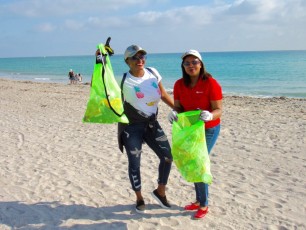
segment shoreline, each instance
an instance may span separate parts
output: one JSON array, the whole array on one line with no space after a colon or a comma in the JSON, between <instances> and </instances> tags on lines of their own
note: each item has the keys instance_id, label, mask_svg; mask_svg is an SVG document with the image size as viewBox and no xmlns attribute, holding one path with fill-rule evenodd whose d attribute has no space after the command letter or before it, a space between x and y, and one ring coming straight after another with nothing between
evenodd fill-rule
<instances>
[{"instance_id":1,"label":"shoreline","mask_svg":"<svg viewBox=\"0 0 306 230\"><path fill-rule=\"evenodd\" d=\"M0 229L59 229L63 228L76 229L82 227L88 229L147 229L154 228L183 229L188 226L193 229L306 229L305 185L306 161L306 99L280 98L258 98L234 96L225 96L223 102L224 110L221 120L221 134L210 156L213 182L210 187L209 212L203 220L196 221L191 218L193 213L184 211L182 207L193 201L195 196L193 184L183 180L173 163L167 187L167 197L173 207L167 210L160 208L150 194L156 187L158 161L156 155L144 145L141 165L143 185L143 195L148 208L144 214L135 213L135 196L128 179L126 155L121 153L117 146L117 124L97 124L81 123L89 97L90 89L88 85L67 85L55 83L39 83L28 81L0 80L0 134L0 176ZM167 120L167 115L170 110L164 103L160 103L158 119L171 144L171 126Z\"/></svg>"},{"instance_id":2,"label":"shoreline","mask_svg":"<svg viewBox=\"0 0 306 230\"><path fill-rule=\"evenodd\" d=\"M231 94L233 93L228 94L224 93L224 97L237 97L241 98L246 97L258 99L267 99L271 98L276 99L281 99L281 100L285 99L289 99L306 100L306 97L298 97L280 96L269 96L243 95ZM82 85L86 86L90 86L90 82L85 82L79 83L75 85L70 85L68 79L66 83L62 82L48 82L27 80L17 80L8 78L4 78L0 77L0 81L2 80L6 81L21 82L26 83L49 84L68 85L73 87L74 86L78 86ZM173 92L173 89L166 89L167 93L168 92L171 96Z\"/></svg>"}]
</instances>

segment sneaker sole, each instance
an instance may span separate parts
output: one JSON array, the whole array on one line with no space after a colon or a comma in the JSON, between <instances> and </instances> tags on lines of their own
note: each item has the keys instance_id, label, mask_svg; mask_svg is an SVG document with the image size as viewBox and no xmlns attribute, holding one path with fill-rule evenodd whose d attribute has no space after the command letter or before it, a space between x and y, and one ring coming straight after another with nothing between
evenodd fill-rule
<instances>
[{"instance_id":1,"label":"sneaker sole","mask_svg":"<svg viewBox=\"0 0 306 230\"><path fill-rule=\"evenodd\" d=\"M135 209L137 213L144 213L144 212L146 208L145 204L141 204L143 205L139 205L138 208L136 205Z\"/></svg>"},{"instance_id":2,"label":"sneaker sole","mask_svg":"<svg viewBox=\"0 0 306 230\"><path fill-rule=\"evenodd\" d=\"M135 211L140 214L144 214L145 212L145 210L140 210L136 208L135 207Z\"/></svg>"},{"instance_id":3,"label":"sneaker sole","mask_svg":"<svg viewBox=\"0 0 306 230\"><path fill-rule=\"evenodd\" d=\"M203 218L207 215L204 216L199 218L193 217L191 218L194 220L200 220L205 219Z\"/></svg>"},{"instance_id":4,"label":"sneaker sole","mask_svg":"<svg viewBox=\"0 0 306 230\"><path fill-rule=\"evenodd\" d=\"M156 195L152 192L151 194L153 198L157 201L162 208L166 209L170 209L170 207L165 206L159 199L157 196L154 196Z\"/></svg>"}]
</instances>

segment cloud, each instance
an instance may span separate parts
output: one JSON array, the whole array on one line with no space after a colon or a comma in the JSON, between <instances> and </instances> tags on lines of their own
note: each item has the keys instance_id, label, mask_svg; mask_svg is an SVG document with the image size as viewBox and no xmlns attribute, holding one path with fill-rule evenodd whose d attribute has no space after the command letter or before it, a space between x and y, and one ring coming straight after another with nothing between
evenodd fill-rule
<instances>
[{"instance_id":1,"label":"cloud","mask_svg":"<svg viewBox=\"0 0 306 230\"><path fill-rule=\"evenodd\" d=\"M306 15L306 0L212 0L206 1L192 0L188 1L162 0L114 0L110 1L94 0L56 0L52 1L40 0L2 0L0 7L0 25L1 29L0 40L3 44L13 40L18 42L22 38L32 42L34 38L37 43L50 38L50 43L56 43L58 47L64 46L58 50L67 53L85 53L102 37L112 36L116 52L122 52L129 43L137 43L154 52L174 52L192 48L209 51L280 49L305 49L306 31L305 27ZM18 26L18 30L12 30Z\"/></svg>"},{"instance_id":2,"label":"cloud","mask_svg":"<svg viewBox=\"0 0 306 230\"><path fill-rule=\"evenodd\" d=\"M224 8L223 12L220 12L219 17L223 17L224 15L225 20L233 20L238 22L255 23L267 23L281 21L285 21L289 19L296 18L298 12L298 16L299 19L305 18L305 13L306 8L303 0L293 0L289 1L285 0L268 0L270 1L262 0L238 0L230 4L229 4Z\"/></svg>"},{"instance_id":3,"label":"cloud","mask_svg":"<svg viewBox=\"0 0 306 230\"><path fill-rule=\"evenodd\" d=\"M39 24L36 28L37 31L42 32L53 32L56 28L57 27L50 23L42 23L44 24Z\"/></svg>"},{"instance_id":4,"label":"cloud","mask_svg":"<svg viewBox=\"0 0 306 230\"><path fill-rule=\"evenodd\" d=\"M66 32L67 30L74 31L79 31L83 29L84 27L84 23L74 20L68 19L69 20L65 20L63 26L63 28Z\"/></svg>"},{"instance_id":5,"label":"cloud","mask_svg":"<svg viewBox=\"0 0 306 230\"><path fill-rule=\"evenodd\" d=\"M131 17L131 21L139 23L143 25L149 25L170 26L168 25L175 26L180 26L185 25L192 26L202 24L207 24L211 22L211 14L210 10L206 7L192 6L187 7L177 8L161 12L157 11L153 11L141 12Z\"/></svg>"},{"instance_id":6,"label":"cloud","mask_svg":"<svg viewBox=\"0 0 306 230\"><path fill-rule=\"evenodd\" d=\"M5 9L17 15L28 17L38 17L61 16L67 16L76 15L80 13L83 14L86 12L95 14L96 13L107 13L111 11L116 11L120 9L129 7L134 6L140 6L148 4L151 1L145 0L124 0L126 1L118 0L107 1L87 0L51 0L53 1L45 0L38 0L16 1L13 0L1 6L2 9Z\"/></svg>"},{"instance_id":7,"label":"cloud","mask_svg":"<svg viewBox=\"0 0 306 230\"><path fill-rule=\"evenodd\" d=\"M174 7L164 10L158 9L146 11L141 9L151 3L153 1L135 0L129 0L125 1L115 0L105 2L93 0L55 0L51 1L41 0L31 0L27 1L13 1L5 6L16 14L32 18L48 19L50 24L54 24L53 29L58 28L64 28L68 30L87 30L91 28L124 28L128 26L137 27L142 27L146 26L153 27L167 27L178 28L184 26L195 28L198 26L225 24L239 24L243 25L266 24L279 24L280 21L297 20L301 17L305 18L305 3L301 0L292 0L289 2L285 0L238 0L228 3L225 1L217 1L212 5L197 5L181 7ZM138 10L133 10L136 5ZM168 1L159 1L163 3Z\"/></svg>"}]
</instances>

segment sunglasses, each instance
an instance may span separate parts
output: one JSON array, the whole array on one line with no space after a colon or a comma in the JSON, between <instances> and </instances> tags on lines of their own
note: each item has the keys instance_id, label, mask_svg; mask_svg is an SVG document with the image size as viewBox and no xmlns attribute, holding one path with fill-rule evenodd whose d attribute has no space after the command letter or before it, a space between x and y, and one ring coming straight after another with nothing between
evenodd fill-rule
<instances>
[{"instance_id":1,"label":"sunglasses","mask_svg":"<svg viewBox=\"0 0 306 230\"><path fill-rule=\"evenodd\" d=\"M132 57L129 58L134 61L143 60L143 61L146 60L146 55L143 55L137 56L136 55Z\"/></svg>"},{"instance_id":2,"label":"sunglasses","mask_svg":"<svg viewBox=\"0 0 306 230\"><path fill-rule=\"evenodd\" d=\"M200 64L202 62L198 60L193 60L195 61L187 62L183 62L183 66L187 67L191 65L195 66L196 65Z\"/></svg>"}]
</instances>

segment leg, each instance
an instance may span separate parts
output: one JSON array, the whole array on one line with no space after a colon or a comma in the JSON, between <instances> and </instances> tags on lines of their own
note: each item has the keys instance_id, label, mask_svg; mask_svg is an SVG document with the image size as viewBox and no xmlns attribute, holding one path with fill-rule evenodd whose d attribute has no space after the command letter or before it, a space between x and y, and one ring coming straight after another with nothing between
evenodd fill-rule
<instances>
[{"instance_id":1,"label":"leg","mask_svg":"<svg viewBox=\"0 0 306 230\"><path fill-rule=\"evenodd\" d=\"M137 202L138 201L143 200L143 197L141 191L135 191L136 197Z\"/></svg>"},{"instance_id":2,"label":"leg","mask_svg":"<svg viewBox=\"0 0 306 230\"><path fill-rule=\"evenodd\" d=\"M214 128L206 129L205 131L206 141L208 152L209 155L211 151L216 142L220 132L220 125L217 126L213 127Z\"/></svg>"},{"instance_id":3,"label":"leg","mask_svg":"<svg viewBox=\"0 0 306 230\"><path fill-rule=\"evenodd\" d=\"M195 183L196 190L197 194L197 199L199 202L202 209L207 209L208 203L208 194L209 196L208 189L208 184L206 184L201 182L199 183ZM211 151L216 142L219 135L220 129L220 125L217 126L209 129L206 129L205 131L206 141L208 152L209 155Z\"/></svg>"},{"instance_id":4,"label":"leg","mask_svg":"<svg viewBox=\"0 0 306 230\"><path fill-rule=\"evenodd\" d=\"M196 200L190 204L189 204L184 207L184 210L190 211L197 210L200 208L200 204L199 199L200 201L200 197L199 193L200 194L198 190L199 190L198 187L198 183L194 183L195 190L196 194Z\"/></svg>"},{"instance_id":5,"label":"leg","mask_svg":"<svg viewBox=\"0 0 306 230\"><path fill-rule=\"evenodd\" d=\"M157 189L153 191L152 195L159 203L163 208L169 208L171 207L166 198L165 189L166 191L166 186L170 172L172 163L172 159L171 150L168 140L164 132L157 121L156 122L153 128L148 127L144 139L150 148L153 150L160 160L158 174L158 185Z\"/></svg>"},{"instance_id":6,"label":"leg","mask_svg":"<svg viewBox=\"0 0 306 230\"><path fill-rule=\"evenodd\" d=\"M161 185L159 189L162 194L165 190L165 186L167 183L171 168L172 162L171 148L166 135L165 134L158 122L156 121L155 125L152 129L148 127L144 137L145 142L147 143L149 147L153 150L160 160L159 167L158 180L158 184Z\"/></svg>"},{"instance_id":7,"label":"leg","mask_svg":"<svg viewBox=\"0 0 306 230\"><path fill-rule=\"evenodd\" d=\"M199 183L195 183L195 185L197 196L197 200L199 203L200 207L204 207L204 209L207 205L208 207L208 184L206 184L202 182L197 182Z\"/></svg>"},{"instance_id":8,"label":"leg","mask_svg":"<svg viewBox=\"0 0 306 230\"><path fill-rule=\"evenodd\" d=\"M143 125L139 124L131 124L126 127L122 134L122 140L127 153L128 161L128 172L131 185L136 194L137 201L142 200L143 200L143 198L141 194L141 181L140 168L140 164L142 149L142 141Z\"/></svg>"}]
</instances>

